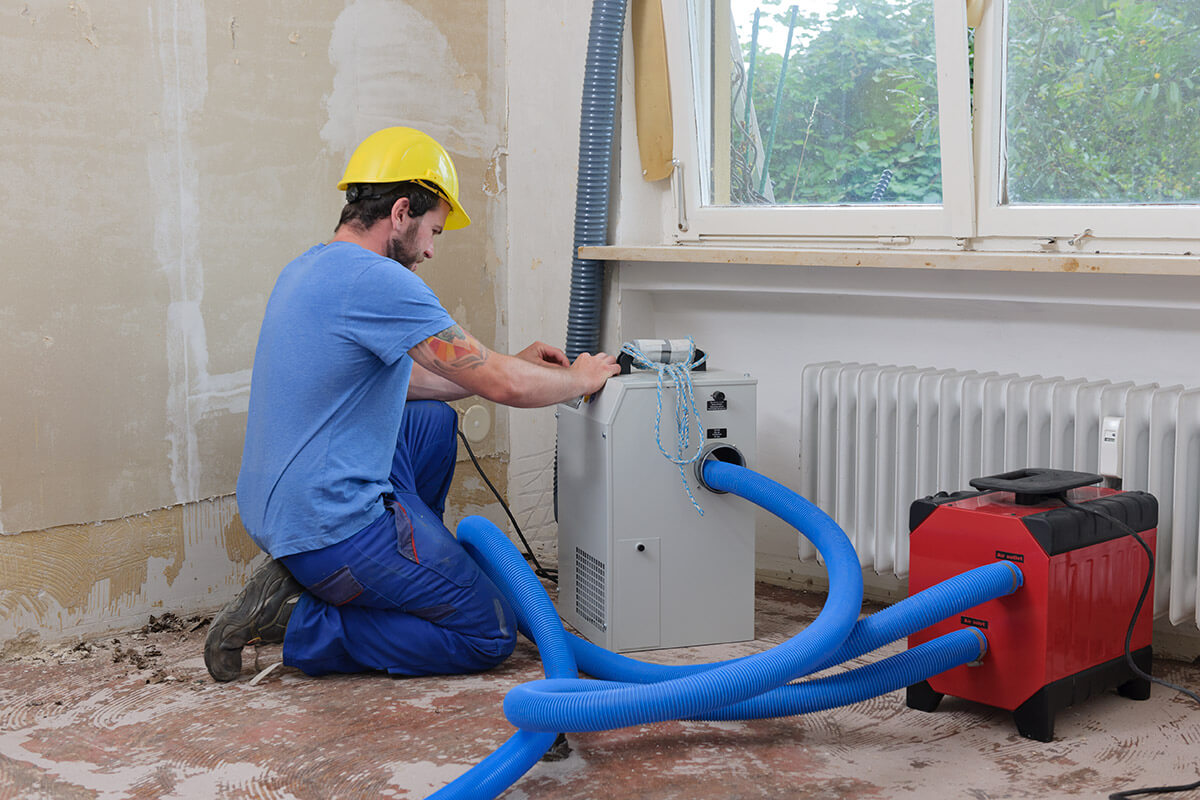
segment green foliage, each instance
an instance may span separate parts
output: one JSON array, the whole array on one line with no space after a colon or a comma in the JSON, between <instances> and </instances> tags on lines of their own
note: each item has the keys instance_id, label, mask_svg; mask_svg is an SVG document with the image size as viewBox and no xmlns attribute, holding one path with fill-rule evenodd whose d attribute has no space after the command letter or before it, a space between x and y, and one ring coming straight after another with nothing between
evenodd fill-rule
<instances>
[{"instance_id":1,"label":"green foliage","mask_svg":"<svg viewBox=\"0 0 1200 800\"><path fill-rule=\"evenodd\" d=\"M1011 202L1198 202L1200 194L1200 0L1009 0L1006 104L1008 193ZM758 44L751 97L758 126L747 131L742 113L732 115L733 203L833 204L870 202L880 176L890 170L891 182L880 199L890 203L940 203L941 183L932 0L840 0L826 17L800 14L780 93L779 78L783 56ZM763 24L787 31L791 9L763 1ZM763 182L755 168L766 160L770 180ZM751 62L750 42L742 42L744 61Z\"/></svg>"},{"instance_id":2,"label":"green foliage","mask_svg":"<svg viewBox=\"0 0 1200 800\"><path fill-rule=\"evenodd\" d=\"M1196 202L1200 197L1200 36L1200 4L1193 0L1084 0L1011 0L1007 113L1009 144L1009 197L1012 202L1098 202L1127 203Z\"/></svg>"},{"instance_id":3,"label":"green foliage","mask_svg":"<svg viewBox=\"0 0 1200 800\"><path fill-rule=\"evenodd\" d=\"M889 3L842 0L827 18L799 14L795 42L789 57L778 108L775 103L783 55L758 48L752 94L755 111L762 131L761 144L742 130L741 120L734 119L733 146L744 151L735 163L752 164L755 147L770 148L768 165L771 193L778 204L829 204L869 202L885 170L893 176L882 199L887 202L941 202L941 184L931 0L893 0ZM774 23L786 31L791 17L787 9L774 15ZM762 197L738 197L743 202L765 201ZM744 59L750 61L749 42L744 44Z\"/></svg>"}]
</instances>

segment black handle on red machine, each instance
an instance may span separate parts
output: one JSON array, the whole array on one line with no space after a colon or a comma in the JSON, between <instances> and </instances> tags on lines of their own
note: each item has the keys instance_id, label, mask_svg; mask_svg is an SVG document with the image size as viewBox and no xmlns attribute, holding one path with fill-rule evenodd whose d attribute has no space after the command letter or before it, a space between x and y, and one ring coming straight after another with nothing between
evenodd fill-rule
<instances>
[{"instance_id":1,"label":"black handle on red machine","mask_svg":"<svg viewBox=\"0 0 1200 800\"><path fill-rule=\"evenodd\" d=\"M969 481L970 485L976 489L1013 492L1016 505L1035 505L1046 499L1060 497L1069 490L1100 483L1104 480L1101 475L1090 473L1042 468L1026 468L995 475L975 478Z\"/></svg>"}]
</instances>

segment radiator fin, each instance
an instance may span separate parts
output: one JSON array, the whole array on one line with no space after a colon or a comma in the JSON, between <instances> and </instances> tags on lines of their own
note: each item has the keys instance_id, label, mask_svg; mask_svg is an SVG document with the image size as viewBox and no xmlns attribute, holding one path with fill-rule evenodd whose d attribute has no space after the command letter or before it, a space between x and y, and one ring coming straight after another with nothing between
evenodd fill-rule
<instances>
[{"instance_id":1,"label":"radiator fin","mask_svg":"<svg viewBox=\"0 0 1200 800\"><path fill-rule=\"evenodd\" d=\"M800 492L832 516L850 535L863 566L902 577L908 573L908 509L913 500L941 491L967 490L971 478L1027 467L1045 467L1098 473L1100 428L1104 416L1124 417L1123 489L1150 491L1159 501L1155 611L1177 625L1188 620L1200 626L1198 570L1200 566L1200 388L1071 378L827 361L805 367L801 375L800 446ZM802 537L800 558L817 558L814 547Z\"/></svg>"}]
</instances>

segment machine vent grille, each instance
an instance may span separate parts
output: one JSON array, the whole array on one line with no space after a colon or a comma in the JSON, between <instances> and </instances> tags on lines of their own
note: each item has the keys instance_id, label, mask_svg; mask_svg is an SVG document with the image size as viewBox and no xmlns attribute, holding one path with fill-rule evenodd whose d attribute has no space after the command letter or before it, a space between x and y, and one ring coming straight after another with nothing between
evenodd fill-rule
<instances>
[{"instance_id":1,"label":"machine vent grille","mask_svg":"<svg viewBox=\"0 0 1200 800\"><path fill-rule=\"evenodd\" d=\"M575 554L576 564L576 614L603 632L607 629L605 613L606 605L606 564L576 546Z\"/></svg>"},{"instance_id":2,"label":"machine vent grille","mask_svg":"<svg viewBox=\"0 0 1200 800\"><path fill-rule=\"evenodd\" d=\"M800 492L833 517L851 537L863 565L904 577L908 571L908 512L912 501L942 491L967 490L970 479L1028 467L1041 467L1099 473L1100 429L1105 416L1124 419L1123 489L1149 491L1159 503L1155 610L1177 624L1193 619L1200 626L1200 503L1196 489L1200 482L1200 388L1122 382L836 362L805 366L801 378ZM816 558L815 548L801 537L800 558Z\"/></svg>"}]
</instances>

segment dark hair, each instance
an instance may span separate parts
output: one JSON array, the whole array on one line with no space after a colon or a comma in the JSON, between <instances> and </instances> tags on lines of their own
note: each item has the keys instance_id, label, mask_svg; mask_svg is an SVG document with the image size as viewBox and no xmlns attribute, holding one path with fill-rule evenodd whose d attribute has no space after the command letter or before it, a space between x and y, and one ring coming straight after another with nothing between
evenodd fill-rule
<instances>
[{"instance_id":1,"label":"dark hair","mask_svg":"<svg viewBox=\"0 0 1200 800\"><path fill-rule=\"evenodd\" d=\"M369 228L376 222L389 216L396 201L401 197L409 198L409 215L417 218L438 205L440 198L438 193L416 182L406 181L397 183L375 184L351 184L346 191L346 204L341 212L338 228L348 224Z\"/></svg>"}]
</instances>

